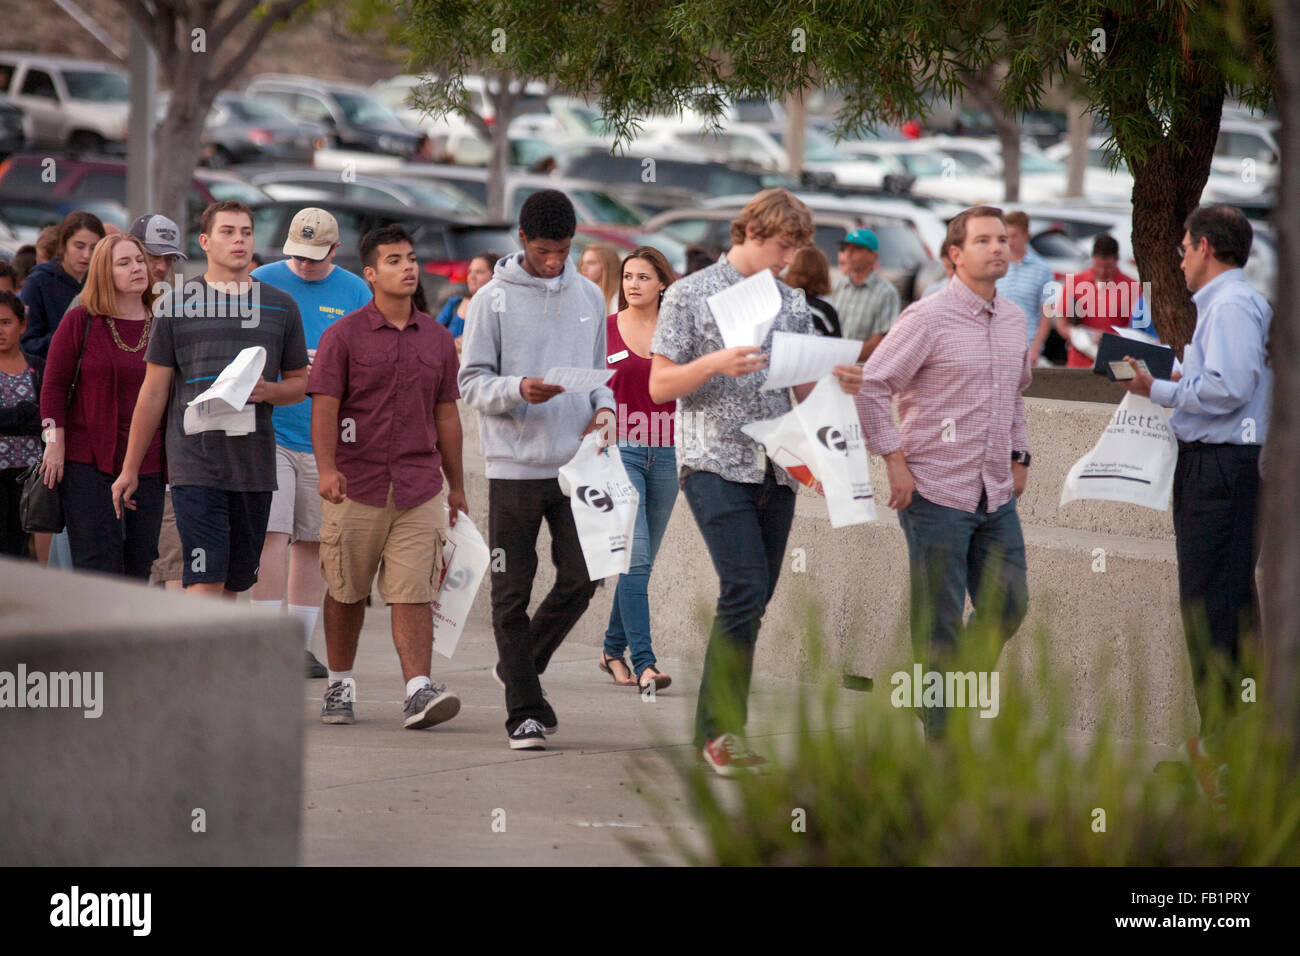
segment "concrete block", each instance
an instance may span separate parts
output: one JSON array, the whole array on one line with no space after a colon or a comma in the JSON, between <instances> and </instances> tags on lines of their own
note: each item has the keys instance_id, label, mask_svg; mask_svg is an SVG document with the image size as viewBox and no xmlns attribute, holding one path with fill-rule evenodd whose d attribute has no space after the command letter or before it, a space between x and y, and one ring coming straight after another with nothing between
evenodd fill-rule
<instances>
[{"instance_id":1,"label":"concrete block","mask_svg":"<svg viewBox=\"0 0 1300 956\"><path fill-rule=\"evenodd\" d=\"M1061 509L1056 506L1066 471L1100 436L1114 406L1035 399L1026 402L1034 456L1029 488L1018 502L1028 550L1030 611L1016 637L1004 648L999 667L1032 678L1042 660L1070 695L1068 726L1095 730L1108 708L1114 709L1114 728L1128 736L1173 743L1193 731L1196 713L1187 655L1178 614L1176 567L1169 514L1110 502L1074 502ZM813 676L806 642L810 620L820 620L823 664L829 672L870 676L886 690L891 672L910 665L907 550L895 514L884 505L888 487L881 458L870 459L879 516L877 523L832 530L822 500L809 492L800 492L780 583L759 636L755 675L787 678ZM717 576L684 497L679 496L649 585L656 654L701 664L717 593ZM487 493L474 413L462 405L466 428L467 487L473 516L482 515L486 534ZM594 645L602 644L617 578L608 578L569 640ZM539 568L532 599L535 608L554 581L545 529L538 542ZM491 616L487 582L478 595L475 612ZM802 549L802 571L796 571L796 549ZM1105 571L1094 570L1103 554Z\"/></svg>"},{"instance_id":2,"label":"concrete block","mask_svg":"<svg viewBox=\"0 0 1300 956\"><path fill-rule=\"evenodd\" d=\"M302 751L302 640L298 623L289 619L252 618L246 605L174 594L109 577L48 570L29 563L0 558L0 674L68 672L102 674L101 716L88 719L81 708L0 708L0 752L4 759L0 798L0 865L111 866L227 865L294 865L298 862Z\"/></svg>"}]
</instances>

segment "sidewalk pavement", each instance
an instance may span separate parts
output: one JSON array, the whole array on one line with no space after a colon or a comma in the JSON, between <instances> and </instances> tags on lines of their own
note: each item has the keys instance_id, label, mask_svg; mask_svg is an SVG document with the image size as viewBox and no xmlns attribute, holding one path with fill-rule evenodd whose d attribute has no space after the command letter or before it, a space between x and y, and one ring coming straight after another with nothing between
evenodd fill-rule
<instances>
[{"instance_id":1,"label":"sidewalk pavement","mask_svg":"<svg viewBox=\"0 0 1300 956\"><path fill-rule=\"evenodd\" d=\"M330 727L319 723L325 680L304 681L304 778L301 864L318 866L537 865L579 866L684 863L673 838L702 853L705 839L689 813L685 783L674 765L693 762L692 730L704 636L694 661L660 659L660 667L674 678L671 686L646 702L635 688L617 686L597 666L600 647L566 639L542 680L560 722L545 751L510 751L506 737L504 694L491 675L497 656L489 622L473 618L451 661L434 653L433 679L447 683L463 702L457 718L428 730L408 731L401 725L404 684L392 642L388 609L380 605L368 609L354 672L357 681L356 724ZM773 759L791 753L797 740L791 713L800 684L757 675L751 692L748 737L755 750ZM864 695L843 693L830 730L848 727ZM737 807L735 782L710 776L710 785L726 805ZM1151 760L1180 759L1176 749L1140 742ZM1092 735L1070 730L1066 737L1082 750ZM325 659L322 631L317 629L312 650Z\"/></svg>"},{"instance_id":2,"label":"sidewalk pavement","mask_svg":"<svg viewBox=\"0 0 1300 956\"><path fill-rule=\"evenodd\" d=\"M671 686L646 702L635 688L618 686L597 667L599 647L565 641L542 679L560 722L543 753L508 749L503 692L489 673L498 656L489 624L472 620L451 661L434 653L433 680L445 682L463 701L457 718L428 730L410 732L402 727L403 685L386 607L369 607L354 671L357 683L356 724L330 727L319 722L325 680L304 681L304 805L301 862L305 865L631 865L650 862L630 845L638 842L660 863L683 862L670 843L670 827L692 847L702 844L687 810L685 787L671 760L693 760L692 727L699 674L686 662L664 659L659 666L674 678ZM774 755L795 736L763 733L781 701L792 698L798 684L759 678L751 697L750 739L760 752ZM312 650L324 661L323 633L317 629ZM656 795L670 810L658 813L646 797ZM734 784L719 780L723 793Z\"/></svg>"}]
</instances>

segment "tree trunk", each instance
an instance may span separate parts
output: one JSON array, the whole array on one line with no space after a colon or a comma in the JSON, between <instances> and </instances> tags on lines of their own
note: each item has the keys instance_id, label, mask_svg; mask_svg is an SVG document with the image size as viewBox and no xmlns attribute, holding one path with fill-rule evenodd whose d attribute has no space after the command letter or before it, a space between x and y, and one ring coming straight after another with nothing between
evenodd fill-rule
<instances>
[{"instance_id":1,"label":"tree trunk","mask_svg":"<svg viewBox=\"0 0 1300 956\"><path fill-rule=\"evenodd\" d=\"M1266 449L1260 526L1262 537L1262 595L1266 669L1260 699L1269 708L1274 726L1292 739L1293 759L1300 762L1300 587L1300 542L1296 506L1300 496L1300 317L1293 305L1300 292L1300 179L1295 163L1300 154L1300 0L1275 0L1279 115L1282 122L1278 137L1283 158L1274 224L1278 231L1278 286L1275 300L1279 305L1271 324L1270 348L1275 376L1271 419Z\"/></svg>"},{"instance_id":2,"label":"tree trunk","mask_svg":"<svg viewBox=\"0 0 1300 956\"><path fill-rule=\"evenodd\" d=\"M807 114L803 91L786 96L783 104L786 112L787 174L798 181L803 171L805 156L805 134Z\"/></svg>"},{"instance_id":3,"label":"tree trunk","mask_svg":"<svg viewBox=\"0 0 1300 956\"><path fill-rule=\"evenodd\" d=\"M1071 99L1068 109L1068 127L1067 138L1070 148L1068 155L1066 197L1082 197L1084 193L1084 183L1088 154L1088 140L1091 124L1091 116L1085 112L1086 104L1078 100Z\"/></svg>"},{"instance_id":4,"label":"tree trunk","mask_svg":"<svg viewBox=\"0 0 1300 956\"><path fill-rule=\"evenodd\" d=\"M967 87L978 105L990 115L999 139L1002 161L1005 203L1020 202L1021 127L1015 116L1004 109L997 95L997 82L996 67L991 65L972 78Z\"/></svg>"},{"instance_id":5,"label":"tree trunk","mask_svg":"<svg viewBox=\"0 0 1300 956\"><path fill-rule=\"evenodd\" d=\"M194 170L199 161L202 148L200 140L206 115L211 105L212 95L202 96L199 87L177 83L172 88L166 117L154 130L154 158L153 181L157 208L151 211L160 212L177 223L181 230L183 243L187 234L198 229L198 222L192 222L187 202Z\"/></svg>"},{"instance_id":6,"label":"tree trunk","mask_svg":"<svg viewBox=\"0 0 1300 956\"><path fill-rule=\"evenodd\" d=\"M518 96L522 91L525 81L519 79L517 90L511 74L493 74L488 83L488 91L495 113L495 118L489 129L490 155L488 168L487 191L488 216L493 219L502 220L506 219L505 196L506 177L509 161L509 140L508 129L513 118Z\"/></svg>"},{"instance_id":7,"label":"tree trunk","mask_svg":"<svg viewBox=\"0 0 1300 956\"><path fill-rule=\"evenodd\" d=\"M1184 66L1179 83L1185 91L1184 108L1173 111L1165 137L1139 160L1131 143L1125 142L1124 127L1116 127L1116 139L1124 155L1129 156L1134 179L1132 225L1132 239L1140 280L1151 285L1148 306L1156 331L1163 342L1174 347L1180 355L1192 336L1197 318L1180 266L1179 250L1185 218L1197 207L1209 174L1225 93L1224 77L1212 68L1189 63ZM1127 101L1107 103L1108 116L1143 110L1151 122L1156 122L1145 105Z\"/></svg>"}]
</instances>

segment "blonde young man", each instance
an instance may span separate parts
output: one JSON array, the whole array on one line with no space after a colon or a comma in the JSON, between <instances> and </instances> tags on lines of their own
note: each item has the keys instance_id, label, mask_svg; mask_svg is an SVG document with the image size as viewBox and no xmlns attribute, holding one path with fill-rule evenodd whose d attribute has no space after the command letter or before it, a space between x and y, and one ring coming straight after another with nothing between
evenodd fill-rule
<instances>
[{"instance_id":1,"label":"blonde young man","mask_svg":"<svg viewBox=\"0 0 1300 956\"><path fill-rule=\"evenodd\" d=\"M718 774L729 777L763 770L766 760L750 751L743 738L754 649L762 616L775 590L794 513L796 480L766 457L761 447L740 430L746 423L780 416L792 409L787 390L762 391L772 334L778 331L810 334L814 331L804 295L777 280L783 304L761 348L749 346L726 348L706 298L766 269L778 274L790 264L799 248L812 242L812 215L806 206L782 188L760 192L746 205L731 227L733 246L717 263L672 284L665 294L651 348L650 398L656 402L678 401L677 458L683 492L710 551L721 588L704 667L696 716L695 742L700 755ZM856 366L840 366L835 371L846 393L857 392L862 371ZM806 383L794 389L801 401L814 386Z\"/></svg>"}]
</instances>

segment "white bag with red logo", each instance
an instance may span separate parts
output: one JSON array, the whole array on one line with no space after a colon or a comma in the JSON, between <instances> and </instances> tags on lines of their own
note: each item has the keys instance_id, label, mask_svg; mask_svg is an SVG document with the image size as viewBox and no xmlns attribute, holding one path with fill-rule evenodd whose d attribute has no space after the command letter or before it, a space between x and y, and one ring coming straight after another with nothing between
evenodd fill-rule
<instances>
[{"instance_id":1,"label":"white bag with red logo","mask_svg":"<svg viewBox=\"0 0 1300 956\"><path fill-rule=\"evenodd\" d=\"M611 575L627 573L630 568L632 546L640 495L628 478L616 444L599 449L599 432L593 431L586 436L574 457L559 469L558 479L562 492L570 498L575 524L591 580L595 581Z\"/></svg>"},{"instance_id":2,"label":"white bag with red logo","mask_svg":"<svg viewBox=\"0 0 1300 956\"><path fill-rule=\"evenodd\" d=\"M783 468L796 479L825 497L832 527L836 528L877 520L870 480L868 459L855 406L851 396L843 392L835 375L828 375L819 381L807 398L783 416L742 426L742 431L761 444L774 464Z\"/></svg>"},{"instance_id":3,"label":"white bag with red logo","mask_svg":"<svg viewBox=\"0 0 1300 956\"><path fill-rule=\"evenodd\" d=\"M431 603L434 629L434 650L449 658L453 655L465 626L477 593L490 563L490 551L481 534L467 514L460 512L455 525L443 531L443 566L437 595Z\"/></svg>"}]
</instances>

